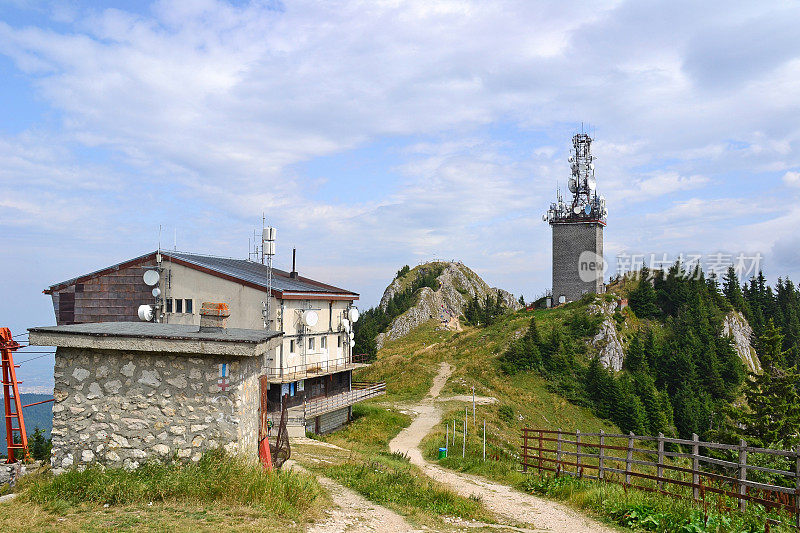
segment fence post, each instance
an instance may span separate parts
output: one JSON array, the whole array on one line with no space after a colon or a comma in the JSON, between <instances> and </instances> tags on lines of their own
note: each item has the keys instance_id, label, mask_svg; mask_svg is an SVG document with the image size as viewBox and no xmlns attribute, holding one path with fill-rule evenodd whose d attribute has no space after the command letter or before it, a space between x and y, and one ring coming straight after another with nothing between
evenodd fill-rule
<instances>
[{"instance_id":1,"label":"fence post","mask_svg":"<svg viewBox=\"0 0 800 533\"><path fill-rule=\"evenodd\" d=\"M540 476L542 471L543 457L543 443L542 439L543 437L543 433L541 428L538 433L538 469Z\"/></svg>"},{"instance_id":2,"label":"fence post","mask_svg":"<svg viewBox=\"0 0 800 533\"><path fill-rule=\"evenodd\" d=\"M462 459L465 458L466 437L467 431L467 409L465 406L465 415L463 433L462 454Z\"/></svg>"},{"instance_id":3,"label":"fence post","mask_svg":"<svg viewBox=\"0 0 800 533\"><path fill-rule=\"evenodd\" d=\"M747 444L744 439L740 439L738 466L738 479L740 480L738 491L741 496L746 495L746 485L741 481L746 481L747 451ZM746 498L739 498L739 510L743 512L746 510L747 502Z\"/></svg>"},{"instance_id":4,"label":"fence post","mask_svg":"<svg viewBox=\"0 0 800 533\"><path fill-rule=\"evenodd\" d=\"M523 472L527 472L528 454L527 440L528 438L528 432L526 428L523 428L523 447L522 451L523 463Z\"/></svg>"},{"instance_id":5,"label":"fence post","mask_svg":"<svg viewBox=\"0 0 800 533\"><path fill-rule=\"evenodd\" d=\"M556 454L557 464L556 477L563 469L563 465L561 464L562 458L562 431L559 427L557 437L557 452Z\"/></svg>"},{"instance_id":6,"label":"fence post","mask_svg":"<svg viewBox=\"0 0 800 533\"><path fill-rule=\"evenodd\" d=\"M626 473L625 478L625 483L626 485L630 484L630 480L631 476L630 474L631 470L631 463L633 452L633 446L634 442L633 438L635 434L631 431L629 435L626 458L626 465L625 469Z\"/></svg>"},{"instance_id":7,"label":"fence post","mask_svg":"<svg viewBox=\"0 0 800 533\"><path fill-rule=\"evenodd\" d=\"M484 418L483 423L483 461L485 461L486 457L486 423Z\"/></svg>"},{"instance_id":8,"label":"fence post","mask_svg":"<svg viewBox=\"0 0 800 533\"><path fill-rule=\"evenodd\" d=\"M445 452L446 456L449 456L449 423L446 423L446 433Z\"/></svg>"},{"instance_id":9,"label":"fence post","mask_svg":"<svg viewBox=\"0 0 800 533\"><path fill-rule=\"evenodd\" d=\"M699 499L699 436L693 432L692 437L693 444L692 447L692 474L693 496L694 501Z\"/></svg>"},{"instance_id":10,"label":"fence post","mask_svg":"<svg viewBox=\"0 0 800 533\"><path fill-rule=\"evenodd\" d=\"M598 476L599 480L604 480L604 432L605 431L601 430L599 440L600 447L599 448L598 471Z\"/></svg>"},{"instance_id":11,"label":"fence post","mask_svg":"<svg viewBox=\"0 0 800 533\"><path fill-rule=\"evenodd\" d=\"M581 456L581 447L580 434L580 430L576 430L576 464L577 476L578 478L582 477Z\"/></svg>"},{"instance_id":12,"label":"fence post","mask_svg":"<svg viewBox=\"0 0 800 533\"><path fill-rule=\"evenodd\" d=\"M663 489L663 483L662 479L663 475L664 453L664 436L662 432L659 432L658 437L658 448L657 471L657 486L659 491Z\"/></svg>"},{"instance_id":13,"label":"fence post","mask_svg":"<svg viewBox=\"0 0 800 533\"><path fill-rule=\"evenodd\" d=\"M797 447L795 447L795 455L796 459L795 472L795 513L796 527L800 532L800 455L798 451Z\"/></svg>"}]
</instances>

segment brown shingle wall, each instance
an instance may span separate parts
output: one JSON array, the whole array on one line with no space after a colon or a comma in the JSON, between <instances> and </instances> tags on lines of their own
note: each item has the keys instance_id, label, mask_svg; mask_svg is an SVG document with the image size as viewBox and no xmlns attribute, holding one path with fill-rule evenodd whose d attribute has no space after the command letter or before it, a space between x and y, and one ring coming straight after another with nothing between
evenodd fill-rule
<instances>
[{"instance_id":1,"label":"brown shingle wall","mask_svg":"<svg viewBox=\"0 0 800 533\"><path fill-rule=\"evenodd\" d=\"M53 294L53 303L56 314L57 324L121 321L138 321L137 312L139 305L153 303L152 289L143 282L142 276L147 266L155 266L154 262L150 262L121 269L65 288Z\"/></svg>"}]
</instances>

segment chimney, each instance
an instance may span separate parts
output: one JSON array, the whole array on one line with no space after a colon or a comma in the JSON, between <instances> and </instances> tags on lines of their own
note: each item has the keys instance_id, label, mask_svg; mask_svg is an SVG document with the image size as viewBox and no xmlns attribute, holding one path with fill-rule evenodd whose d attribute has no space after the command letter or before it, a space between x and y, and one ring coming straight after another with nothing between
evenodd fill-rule
<instances>
[{"instance_id":1,"label":"chimney","mask_svg":"<svg viewBox=\"0 0 800 533\"><path fill-rule=\"evenodd\" d=\"M221 303L203 302L200 311L200 332L218 332L226 329L227 325L227 319L230 315L230 311L229 306L225 303Z\"/></svg>"},{"instance_id":2,"label":"chimney","mask_svg":"<svg viewBox=\"0 0 800 533\"><path fill-rule=\"evenodd\" d=\"M290 277L294 279L298 278L298 273L296 270L296 248L293 248L292 265L292 270L290 273Z\"/></svg>"}]
</instances>

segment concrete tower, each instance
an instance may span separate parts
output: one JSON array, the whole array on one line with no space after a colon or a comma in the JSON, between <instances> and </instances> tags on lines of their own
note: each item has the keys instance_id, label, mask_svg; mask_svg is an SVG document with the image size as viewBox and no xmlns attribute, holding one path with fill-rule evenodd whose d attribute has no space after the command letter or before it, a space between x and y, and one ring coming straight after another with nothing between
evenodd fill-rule
<instances>
[{"instance_id":1,"label":"concrete tower","mask_svg":"<svg viewBox=\"0 0 800 533\"><path fill-rule=\"evenodd\" d=\"M557 201L551 205L543 219L552 226L552 295L554 304L577 300L587 293L600 293L604 292L603 230L606 225L607 212L604 198L597 194L593 158L591 151L592 138L582 132L573 136L573 149L570 157L571 175L568 185L572 198L565 200L559 190L557 194Z\"/></svg>"}]
</instances>

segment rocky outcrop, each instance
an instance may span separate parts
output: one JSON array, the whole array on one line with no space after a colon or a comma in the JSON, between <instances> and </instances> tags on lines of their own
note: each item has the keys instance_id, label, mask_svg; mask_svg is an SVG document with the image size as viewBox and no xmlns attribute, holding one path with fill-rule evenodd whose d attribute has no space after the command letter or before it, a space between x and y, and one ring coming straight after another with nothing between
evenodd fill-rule
<instances>
[{"instance_id":1,"label":"rocky outcrop","mask_svg":"<svg viewBox=\"0 0 800 533\"><path fill-rule=\"evenodd\" d=\"M516 311L522 307L510 292L504 290L490 287L473 271L459 262L431 262L419 266L392 282L385 291L379 305L385 310L391 299L411 285L418 276L435 271L441 271L437 278L440 287L435 291L427 286L418 291L417 302L409 309L394 319L385 333L378 334L377 344L380 349L386 340L392 340L400 338L419 326L433 319L449 323L451 318L463 315L466 305L476 295L481 301L488 295L495 297L499 293L505 307Z\"/></svg>"},{"instance_id":2,"label":"rocky outcrop","mask_svg":"<svg viewBox=\"0 0 800 533\"><path fill-rule=\"evenodd\" d=\"M760 361L750 341L753 331L749 324L741 312L735 311L731 311L726 316L723 322L723 329L722 334L731 338L737 353L744 364L750 372L760 372L761 368Z\"/></svg>"},{"instance_id":3,"label":"rocky outcrop","mask_svg":"<svg viewBox=\"0 0 800 533\"><path fill-rule=\"evenodd\" d=\"M612 316L618 305L616 301L609 302L599 299L588 307L589 312L603 317L603 322L601 323L599 331L592 341L592 345L599 350L599 358L600 362L605 368L617 371L622 369L624 358L624 350L617 331L615 322Z\"/></svg>"}]
</instances>

